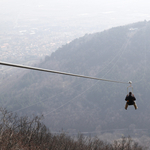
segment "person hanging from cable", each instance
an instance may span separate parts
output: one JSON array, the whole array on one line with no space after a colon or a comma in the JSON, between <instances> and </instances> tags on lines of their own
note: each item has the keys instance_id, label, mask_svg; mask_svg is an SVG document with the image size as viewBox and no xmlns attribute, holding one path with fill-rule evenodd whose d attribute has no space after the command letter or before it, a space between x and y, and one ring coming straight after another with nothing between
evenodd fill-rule
<instances>
[{"instance_id":1,"label":"person hanging from cable","mask_svg":"<svg viewBox=\"0 0 150 150\"><path fill-rule=\"evenodd\" d=\"M135 109L137 109L138 108L135 102L136 98L135 98L134 94L131 93L133 92L129 92L129 95L128 93L125 99L126 102L127 100L125 107L126 111L128 107L128 105L134 105Z\"/></svg>"}]
</instances>

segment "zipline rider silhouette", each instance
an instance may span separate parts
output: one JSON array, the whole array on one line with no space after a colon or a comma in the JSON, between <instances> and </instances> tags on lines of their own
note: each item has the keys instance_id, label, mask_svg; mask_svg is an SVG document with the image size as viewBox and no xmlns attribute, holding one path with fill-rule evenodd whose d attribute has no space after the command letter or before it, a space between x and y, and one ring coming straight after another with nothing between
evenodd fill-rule
<instances>
[{"instance_id":1,"label":"zipline rider silhouette","mask_svg":"<svg viewBox=\"0 0 150 150\"><path fill-rule=\"evenodd\" d=\"M135 97L132 93L133 92L128 92L130 93L126 96L125 101L127 101L125 107L126 111L128 107L128 105L134 105L135 109L137 109L138 108L135 102L136 98Z\"/></svg>"}]
</instances>

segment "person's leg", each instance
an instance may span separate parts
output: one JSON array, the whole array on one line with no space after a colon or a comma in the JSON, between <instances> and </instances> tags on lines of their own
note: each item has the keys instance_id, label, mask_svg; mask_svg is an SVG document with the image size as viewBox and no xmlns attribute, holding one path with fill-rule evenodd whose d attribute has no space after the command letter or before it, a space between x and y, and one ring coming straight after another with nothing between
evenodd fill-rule
<instances>
[{"instance_id":1,"label":"person's leg","mask_svg":"<svg viewBox=\"0 0 150 150\"><path fill-rule=\"evenodd\" d=\"M134 108L137 109L138 108L135 102L134 103Z\"/></svg>"},{"instance_id":2,"label":"person's leg","mask_svg":"<svg viewBox=\"0 0 150 150\"><path fill-rule=\"evenodd\" d=\"M127 111L128 106L127 102L126 103L125 108Z\"/></svg>"}]
</instances>

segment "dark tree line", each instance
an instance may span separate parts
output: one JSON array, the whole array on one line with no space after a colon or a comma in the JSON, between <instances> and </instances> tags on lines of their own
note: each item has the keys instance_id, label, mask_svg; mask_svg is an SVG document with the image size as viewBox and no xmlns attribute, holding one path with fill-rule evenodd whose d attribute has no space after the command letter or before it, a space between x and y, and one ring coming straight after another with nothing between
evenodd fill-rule
<instances>
[{"instance_id":1,"label":"dark tree line","mask_svg":"<svg viewBox=\"0 0 150 150\"><path fill-rule=\"evenodd\" d=\"M146 147L143 147L139 145L135 142L129 137L127 138L123 137L123 138L117 141L116 141L112 144L102 141L99 139L95 137L95 138L86 137L82 135L78 135L77 137L71 137L64 133L56 134L52 134L46 126L41 122L42 116L41 117L37 116L31 117L26 116L20 117L16 114L10 113L9 111L8 113L6 109L1 108L0 111L0 118L1 116L0 123L0 149L3 150L7 149L12 150L22 149L23 150L42 150L40 149L51 150L146 150Z\"/></svg>"}]
</instances>

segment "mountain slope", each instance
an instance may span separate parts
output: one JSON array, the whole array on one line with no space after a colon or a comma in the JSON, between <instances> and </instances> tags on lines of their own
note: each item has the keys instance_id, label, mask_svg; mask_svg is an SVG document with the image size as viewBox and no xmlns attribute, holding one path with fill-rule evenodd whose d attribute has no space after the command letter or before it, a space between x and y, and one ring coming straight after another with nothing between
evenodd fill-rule
<instances>
[{"instance_id":1,"label":"mountain slope","mask_svg":"<svg viewBox=\"0 0 150 150\"><path fill-rule=\"evenodd\" d=\"M133 107L129 107L128 111L123 110L125 103L124 99L127 93L127 85L78 78L40 72L34 71L26 71L3 80L1 84L0 93L1 106L6 107L11 110L21 113L26 113L30 114L35 113L44 113L46 124L50 126L51 130L69 129L69 131L94 131L98 132L104 130L128 128L132 126L139 129L140 128L149 129L150 120L148 115L149 113L150 103L148 99L150 96L149 92L150 86L150 80L149 76L150 72L149 64L150 48L150 22L145 21L129 25L114 28L98 33L86 35L85 36L75 40L68 44L63 46L50 56L45 58L45 61L41 62L38 66L39 67L66 72L114 80L128 82L129 80L133 81L134 91L139 109L135 111Z\"/></svg>"}]
</instances>

